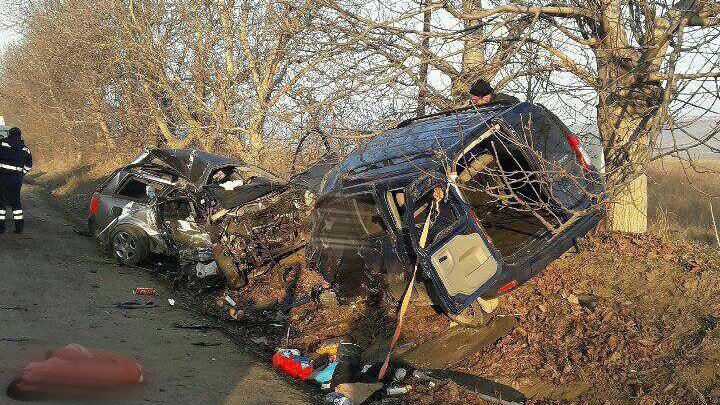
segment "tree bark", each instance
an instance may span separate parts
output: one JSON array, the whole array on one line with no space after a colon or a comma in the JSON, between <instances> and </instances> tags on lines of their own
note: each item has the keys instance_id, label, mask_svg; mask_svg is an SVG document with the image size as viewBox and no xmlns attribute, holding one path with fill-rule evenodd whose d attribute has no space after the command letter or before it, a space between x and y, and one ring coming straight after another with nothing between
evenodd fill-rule
<instances>
[{"instance_id":1,"label":"tree bark","mask_svg":"<svg viewBox=\"0 0 720 405\"><path fill-rule=\"evenodd\" d=\"M419 79L418 102L416 113L417 116L423 116L426 112L428 90L427 92L429 64L427 60L422 60L420 66ZM432 13L429 9L423 12L423 33L426 34L430 32L431 24L431 17ZM430 44L429 36L422 37L422 47L429 50ZM421 0L420 3L421 7L426 7L430 0ZM419 56L424 59L423 55Z\"/></svg>"},{"instance_id":2,"label":"tree bark","mask_svg":"<svg viewBox=\"0 0 720 405\"><path fill-rule=\"evenodd\" d=\"M611 204L607 216L609 229L613 231L632 233L643 233L647 231L647 177L644 172L649 160L648 145L648 133L651 129L653 119L624 112L617 106L602 106L598 112L598 121L605 151L607 182L607 187ZM638 136L642 138L634 141L632 139Z\"/></svg>"},{"instance_id":3,"label":"tree bark","mask_svg":"<svg viewBox=\"0 0 720 405\"><path fill-rule=\"evenodd\" d=\"M469 89L473 82L484 76L482 70L485 63L485 55L482 42L482 29L480 26L481 20L467 20L465 23L466 28L478 26L475 30L468 33L465 37L464 41L463 62L462 74L454 80L452 88L453 94L457 99L465 100ZM482 11L482 4L481 0L463 0L462 3L463 12L467 14L476 13Z\"/></svg>"},{"instance_id":4,"label":"tree bark","mask_svg":"<svg viewBox=\"0 0 720 405\"><path fill-rule=\"evenodd\" d=\"M629 45L626 30L622 22L622 0L605 0L600 28L602 41L595 49L598 73L599 97L597 116L599 130L605 154L606 184L611 203L607 217L609 230L630 233L643 233L647 231L647 184L646 169L650 158L649 141L657 129L655 120L660 103L659 84L650 82L642 75L648 71L647 66L642 66L641 55Z\"/></svg>"}]
</instances>

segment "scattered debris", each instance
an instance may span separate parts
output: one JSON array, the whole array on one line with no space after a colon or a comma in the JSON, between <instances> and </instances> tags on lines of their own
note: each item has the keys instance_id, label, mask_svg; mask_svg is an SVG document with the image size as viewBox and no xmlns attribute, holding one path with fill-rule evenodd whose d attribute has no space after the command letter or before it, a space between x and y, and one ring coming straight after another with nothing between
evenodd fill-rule
<instances>
[{"instance_id":1,"label":"scattered debris","mask_svg":"<svg viewBox=\"0 0 720 405\"><path fill-rule=\"evenodd\" d=\"M324 402L329 405L353 405L351 400L340 393L336 392L332 392L327 394L324 398Z\"/></svg>"},{"instance_id":2,"label":"scattered debris","mask_svg":"<svg viewBox=\"0 0 720 405\"><path fill-rule=\"evenodd\" d=\"M176 323L175 322L174 327L180 329L203 330L215 329L219 329L222 328L218 325L207 324L191 323Z\"/></svg>"},{"instance_id":3,"label":"scattered debris","mask_svg":"<svg viewBox=\"0 0 720 405\"><path fill-rule=\"evenodd\" d=\"M391 396L395 396L402 395L406 394L412 390L412 386L410 385L404 385L406 386L391 387L387 387L386 390L386 395Z\"/></svg>"},{"instance_id":4,"label":"scattered debris","mask_svg":"<svg viewBox=\"0 0 720 405\"><path fill-rule=\"evenodd\" d=\"M237 303L227 294L225 294L223 298L225 302L227 302L230 306L235 307L237 306Z\"/></svg>"},{"instance_id":5,"label":"scattered debris","mask_svg":"<svg viewBox=\"0 0 720 405\"><path fill-rule=\"evenodd\" d=\"M332 380L335 370L337 366L337 362L333 361L326 365L325 367L318 369L313 373L312 378L324 388L329 388L329 384Z\"/></svg>"},{"instance_id":6,"label":"scattered debris","mask_svg":"<svg viewBox=\"0 0 720 405\"><path fill-rule=\"evenodd\" d=\"M333 356L337 354L339 347L343 340L339 338L334 338L322 342L315 351L319 355L329 355Z\"/></svg>"},{"instance_id":7,"label":"scattered debris","mask_svg":"<svg viewBox=\"0 0 720 405\"><path fill-rule=\"evenodd\" d=\"M157 307L157 302L153 301L144 301L133 300L129 301L121 302L116 304L116 307L122 309L145 309Z\"/></svg>"},{"instance_id":8,"label":"scattered debris","mask_svg":"<svg viewBox=\"0 0 720 405\"><path fill-rule=\"evenodd\" d=\"M472 392L491 402L506 404L524 404L526 400L525 396L520 392L511 387L487 379L476 375L447 370L429 370L424 373L433 378L439 380L450 380Z\"/></svg>"},{"instance_id":9,"label":"scattered debris","mask_svg":"<svg viewBox=\"0 0 720 405\"><path fill-rule=\"evenodd\" d=\"M222 344L219 342L211 342L199 341L197 342L192 342L191 344L195 346L208 347L219 346Z\"/></svg>"},{"instance_id":10,"label":"scattered debris","mask_svg":"<svg viewBox=\"0 0 720 405\"><path fill-rule=\"evenodd\" d=\"M339 393L350 400L354 404L361 404L372 395L383 387L383 383L344 383L336 386L335 392Z\"/></svg>"},{"instance_id":11,"label":"scattered debris","mask_svg":"<svg viewBox=\"0 0 720 405\"><path fill-rule=\"evenodd\" d=\"M0 310L12 310L23 311L27 311L27 308L23 307L12 306L8 306L2 305L1 307L0 305Z\"/></svg>"},{"instance_id":12,"label":"scattered debris","mask_svg":"<svg viewBox=\"0 0 720 405\"><path fill-rule=\"evenodd\" d=\"M31 340L30 338L24 337L8 337L4 338L0 338L0 341L5 342L23 342Z\"/></svg>"},{"instance_id":13,"label":"scattered debris","mask_svg":"<svg viewBox=\"0 0 720 405\"><path fill-rule=\"evenodd\" d=\"M251 337L250 340L254 343L258 345L262 345L267 346L269 345L268 339L266 337L262 336L258 337Z\"/></svg>"},{"instance_id":14,"label":"scattered debris","mask_svg":"<svg viewBox=\"0 0 720 405\"><path fill-rule=\"evenodd\" d=\"M415 341L411 341L409 342L403 343L396 346L396 349L399 350L408 349L413 347L417 344L416 343Z\"/></svg>"},{"instance_id":15,"label":"scattered debris","mask_svg":"<svg viewBox=\"0 0 720 405\"><path fill-rule=\"evenodd\" d=\"M278 349L272 359L273 365L281 371L293 377L305 380L309 377L312 372L312 367L308 358L301 356L299 351L295 349Z\"/></svg>"},{"instance_id":16,"label":"scattered debris","mask_svg":"<svg viewBox=\"0 0 720 405\"><path fill-rule=\"evenodd\" d=\"M230 308L228 311L228 315L233 319L238 320L241 318L244 313L244 311L236 309L237 308Z\"/></svg>"},{"instance_id":17,"label":"scattered debris","mask_svg":"<svg viewBox=\"0 0 720 405\"><path fill-rule=\"evenodd\" d=\"M213 276L218 274L218 266L217 262L213 260L213 261L207 264L200 262L196 263L195 272L196 276L201 279L206 277Z\"/></svg>"},{"instance_id":18,"label":"scattered debris","mask_svg":"<svg viewBox=\"0 0 720 405\"><path fill-rule=\"evenodd\" d=\"M132 294L137 295L142 295L146 296L151 295L157 295L158 293L156 289L155 288L145 287L137 287L132 290Z\"/></svg>"}]
</instances>

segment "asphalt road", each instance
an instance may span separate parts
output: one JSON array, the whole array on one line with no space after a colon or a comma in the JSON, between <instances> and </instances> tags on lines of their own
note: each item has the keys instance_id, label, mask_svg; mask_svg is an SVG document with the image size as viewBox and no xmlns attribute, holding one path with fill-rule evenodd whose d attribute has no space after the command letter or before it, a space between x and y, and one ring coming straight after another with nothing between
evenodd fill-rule
<instances>
[{"instance_id":1,"label":"asphalt road","mask_svg":"<svg viewBox=\"0 0 720 405\"><path fill-rule=\"evenodd\" d=\"M216 331L205 332L173 328L175 322L204 322L203 318L181 308L182 304L172 307L167 301L172 295L161 282L145 271L120 267L98 250L92 240L75 234L72 230L70 219L48 202L47 197L39 186L25 185L22 192L25 205L26 233L22 235L7 233L0 236L0 386L0 403L16 403L5 395L5 387L28 361L41 359L44 352L72 342L132 356L143 365L145 382L129 391L126 399L111 403L134 404L289 404L308 403L308 398L299 388L278 375L268 365L268 359L258 359ZM115 308L114 303L133 299L132 288L139 287L157 287L159 308L123 310ZM221 345L207 347L192 345L199 342L216 343Z\"/></svg>"}]
</instances>

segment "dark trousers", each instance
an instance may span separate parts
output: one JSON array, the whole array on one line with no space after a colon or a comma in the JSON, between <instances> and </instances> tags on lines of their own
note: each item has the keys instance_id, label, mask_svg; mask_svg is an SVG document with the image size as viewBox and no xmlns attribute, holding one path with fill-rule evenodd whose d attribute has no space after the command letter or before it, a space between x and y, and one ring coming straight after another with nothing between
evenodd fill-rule
<instances>
[{"instance_id":1,"label":"dark trousers","mask_svg":"<svg viewBox=\"0 0 720 405\"><path fill-rule=\"evenodd\" d=\"M0 230L4 231L5 223L7 217L12 217L15 224L15 230L22 233L24 226L24 221L23 210L20 195L22 183L22 175L12 173L0 172ZM6 211L9 206L10 210Z\"/></svg>"}]
</instances>

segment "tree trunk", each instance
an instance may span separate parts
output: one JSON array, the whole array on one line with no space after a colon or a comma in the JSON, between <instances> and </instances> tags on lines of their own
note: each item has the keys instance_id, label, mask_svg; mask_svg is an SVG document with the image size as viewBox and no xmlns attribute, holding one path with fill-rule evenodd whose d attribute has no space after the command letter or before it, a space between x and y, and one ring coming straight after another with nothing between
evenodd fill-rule
<instances>
[{"instance_id":1,"label":"tree trunk","mask_svg":"<svg viewBox=\"0 0 720 405\"><path fill-rule=\"evenodd\" d=\"M481 38L483 33L479 20L469 20L465 22L466 28L469 27L479 26L476 30L470 32L465 36L464 41L463 59L462 74L453 81L452 91L456 99L466 100L468 91L473 82L484 76L482 70L485 63L485 55ZM482 10L482 4L481 0L462 0L463 11L468 14L478 12Z\"/></svg>"},{"instance_id":2,"label":"tree trunk","mask_svg":"<svg viewBox=\"0 0 720 405\"><path fill-rule=\"evenodd\" d=\"M622 0L604 0L601 22L602 41L595 49L598 74L599 98L597 114L598 126L605 154L606 186L609 197L608 228L613 231L632 233L643 233L647 231L647 183L646 170L650 159L649 141L659 133L656 123L657 114L660 105L662 89L659 84L648 81L647 73L654 67L642 61L640 52L630 46L625 27L622 22Z\"/></svg>"},{"instance_id":3,"label":"tree trunk","mask_svg":"<svg viewBox=\"0 0 720 405\"><path fill-rule=\"evenodd\" d=\"M422 116L426 114L427 98L428 93L427 89L429 65L428 62L422 54L421 56L422 60L420 65L419 80L418 103L416 114L418 116ZM428 34L430 32L431 24L431 11L428 10L423 12L423 33L427 35L422 38L422 47L427 50L430 46L430 42ZM430 0L421 0L420 3L421 7L426 7Z\"/></svg>"},{"instance_id":4,"label":"tree trunk","mask_svg":"<svg viewBox=\"0 0 720 405\"><path fill-rule=\"evenodd\" d=\"M605 154L606 184L611 204L607 217L610 230L629 233L643 233L647 231L647 179L646 172L650 157L649 140L656 132L657 96L642 97L645 92L635 90L637 93L619 92L607 97L602 97L598 109L598 124ZM647 93L655 93L653 86L646 86Z\"/></svg>"}]
</instances>

